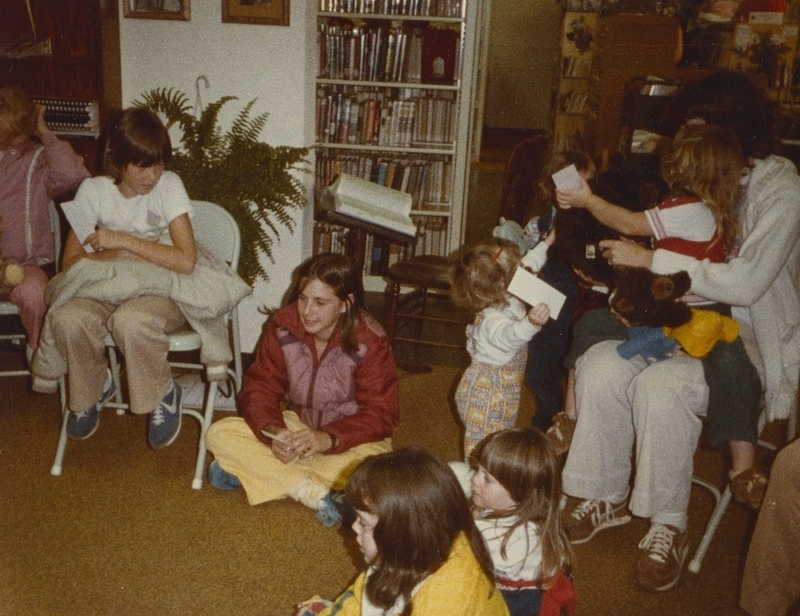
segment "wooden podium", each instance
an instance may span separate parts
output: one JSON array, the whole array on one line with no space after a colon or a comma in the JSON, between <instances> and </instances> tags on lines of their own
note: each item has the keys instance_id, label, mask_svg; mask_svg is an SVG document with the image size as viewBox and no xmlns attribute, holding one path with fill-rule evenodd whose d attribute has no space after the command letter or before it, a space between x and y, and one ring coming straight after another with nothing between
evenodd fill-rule
<instances>
[{"instance_id":1,"label":"wooden podium","mask_svg":"<svg viewBox=\"0 0 800 616\"><path fill-rule=\"evenodd\" d=\"M372 223L341 213L335 209L332 196L326 188L318 192L318 197L316 201L318 205L315 212L315 221L330 223L347 228L346 255L353 260L362 277L366 261L366 238L368 234L384 237L393 243L408 247L416 246L417 236L410 236L396 231L390 228Z\"/></svg>"}]
</instances>

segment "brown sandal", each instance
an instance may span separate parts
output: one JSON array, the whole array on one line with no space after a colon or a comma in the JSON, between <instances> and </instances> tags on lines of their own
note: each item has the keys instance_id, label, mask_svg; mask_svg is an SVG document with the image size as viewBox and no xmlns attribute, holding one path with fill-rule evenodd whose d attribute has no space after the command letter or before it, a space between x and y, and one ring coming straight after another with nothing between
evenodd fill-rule
<instances>
[{"instance_id":1,"label":"brown sandal","mask_svg":"<svg viewBox=\"0 0 800 616\"><path fill-rule=\"evenodd\" d=\"M547 434L550 438L555 448L556 452L559 456L565 453L569 450L577 421L567 415L562 411L553 416L551 421L551 425L547 431Z\"/></svg>"},{"instance_id":2,"label":"brown sandal","mask_svg":"<svg viewBox=\"0 0 800 616\"><path fill-rule=\"evenodd\" d=\"M755 509L759 509L763 500L768 482L768 478L756 468L752 467L744 470L734 472L733 470L729 472L731 491L734 499Z\"/></svg>"}]
</instances>

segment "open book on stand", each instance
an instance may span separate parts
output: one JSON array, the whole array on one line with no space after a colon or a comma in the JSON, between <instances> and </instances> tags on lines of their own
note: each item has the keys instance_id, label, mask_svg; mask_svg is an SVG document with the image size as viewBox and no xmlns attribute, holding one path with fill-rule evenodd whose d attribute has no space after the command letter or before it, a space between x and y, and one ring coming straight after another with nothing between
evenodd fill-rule
<instances>
[{"instance_id":1,"label":"open book on stand","mask_svg":"<svg viewBox=\"0 0 800 616\"><path fill-rule=\"evenodd\" d=\"M339 177L328 189L331 198L326 200L326 206L337 214L369 223L406 236L414 237L417 233L417 228L409 216L412 204L412 198L410 194L389 188L342 172Z\"/></svg>"}]
</instances>

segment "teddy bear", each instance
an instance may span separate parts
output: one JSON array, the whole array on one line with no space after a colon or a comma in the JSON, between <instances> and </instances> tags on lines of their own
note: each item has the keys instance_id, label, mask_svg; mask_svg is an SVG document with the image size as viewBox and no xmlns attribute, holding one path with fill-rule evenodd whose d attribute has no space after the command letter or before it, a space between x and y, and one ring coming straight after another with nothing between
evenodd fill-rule
<instances>
[{"instance_id":1,"label":"teddy bear","mask_svg":"<svg viewBox=\"0 0 800 616\"><path fill-rule=\"evenodd\" d=\"M690 275L684 271L669 275L658 275L648 269L629 267L616 270L614 288L609 297L609 304L612 310L628 324L628 339L619 345L618 354L627 359L639 354L650 364L671 357L680 347L680 343L675 338L666 336L664 328L677 328L686 324L692 319L692 310L680 299L691 287Z\"/></svg>"},{"instance_id":2,"label":"teddy bear","mask_svg":"<svg viewBox=\"0 0 800 616\"><path fill-rule=\"evenodd\" d=\"M648 363L662 360L673 355L680 348L690 356L701 359L707 355L718 341L732 342L739 336L739 325L734 319L713 310L704 310L690 307L679 300L691 287L691 279L685 270L668 276L656 274L645 268L620 268L617 273L615 287L609 298L610 307L629 324L627 341L622 343L618 349L619 354L626 359L640 353Z\"/></svg>"},{"instance_id":3,"label":"teddy bear","mask_svg":"<svg viewBox=\"0 0 800 616\"><path fill-rule=\"evenodd\" d=\"M24 271L22 266L15 262L4 258L0 255L0 294L4 295L21 282L23 278Z\"/></svg>"},{"instance_id":4,"label":"teddy bear","mask_svg":"<svg viewBox=\"0 0 800 616\"><path fill-rule=\"evenodd\" d=\"M523 228L517 222L500 217L499 224L495 226L492 233L493 237L510 241L518 245L521 257L525 255L531 246L525 236Z\"/></svg>"}]
</instances>

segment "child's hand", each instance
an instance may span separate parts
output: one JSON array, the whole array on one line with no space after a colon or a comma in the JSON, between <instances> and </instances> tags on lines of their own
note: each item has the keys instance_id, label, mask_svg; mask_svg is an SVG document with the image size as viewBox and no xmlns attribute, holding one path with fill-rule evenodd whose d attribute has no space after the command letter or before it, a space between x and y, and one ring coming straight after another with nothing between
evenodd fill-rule
<instances>
[{"instance_id":1,"label":"child's hand","mask_svg":"<svg viewBox=\"0 0 800 616\"><path fill-rule=\"evenodd\" d=\"M35 105L35 123L36 123L34 131L36 136L41 139L45 133L51 132L44 118L45 107L41 105Z\"/></svg>"},{"instance_id":2,"label":"child's hand","mask_svg":"<svg viewBox=\"0 0 800 616\"><path fill-rule=\"evenodd\" d=\"M540 303L531 308L527 314L527 317L531 324L541 327L547 322L550 316L550 311L548 306L544 303Z\"/></svg>"},{"instance_id":3,"label":"child's hand","mask_svg":"<svg viewBox=\"0 0 800 616\"><path fill-rule=\"evenodd\" d=\"M89 245L96 251L124 250L133 253L131 249L131 241L135 238L127 233L101 227L86 237L83 245ZM155 238L156 243L159 238Z\"/></svg>"},{"instance_id":4,"label":"child's hand","mask_svg":"<svg viewBox=\"0 0 800 616\"><path fill-rule=\"evenodd\" d=\"M589 198L593 195L591 189L585 179L581 176L580 181L582 186L578 189L571 190L565 189L556 189L555 193L558 206L563 209L569 209L574 207L579 208L586 208L588 203Z\"/></svg>"}]
</instances>

